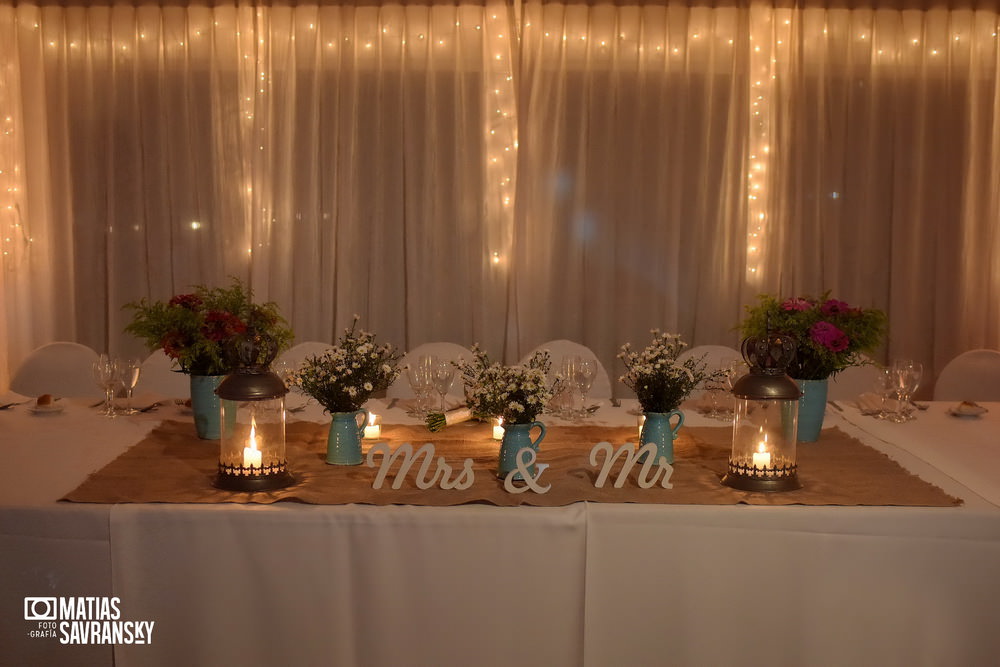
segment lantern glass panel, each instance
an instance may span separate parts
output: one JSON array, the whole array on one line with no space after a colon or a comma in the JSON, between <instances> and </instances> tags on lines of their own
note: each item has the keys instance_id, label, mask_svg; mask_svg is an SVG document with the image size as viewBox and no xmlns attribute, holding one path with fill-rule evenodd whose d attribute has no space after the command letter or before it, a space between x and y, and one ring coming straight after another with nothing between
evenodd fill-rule
<instances>
[{"instance_id":1,"label":"lantern glass panel","mask_svg":"<svg viewBox=\"0 0 1000 667\"><path fill-rule=\"evenodd\" d=\"M220 401L222 414L222 426L220 450L220 465L241 474L267 474L284 468L286 462L285 441L285 420L284 397L259 400L237 401L224 399Z\"/></svg>"},{"instance_id":2,"label":"lantern glass panel","mask_svg":"<svg viewBox=\"0 0 1000 667\"><path fill-rule=\"evenodd\" d=\"M794 471L796 466L796 445L798 400L758 400L741 398L736 400L736 407L731 465L747 471Z\"/></svg>"}]
</instances>

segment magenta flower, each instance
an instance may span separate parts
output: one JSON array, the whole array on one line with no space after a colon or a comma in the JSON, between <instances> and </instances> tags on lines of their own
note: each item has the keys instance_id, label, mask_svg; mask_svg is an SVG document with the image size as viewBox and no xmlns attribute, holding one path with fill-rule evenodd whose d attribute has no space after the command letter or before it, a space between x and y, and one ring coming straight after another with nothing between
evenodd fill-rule
<instances>
[{"instance_id":1,"label":"magenta flower","mask_svg":"<svg viewBox=\"0 0 1000 667\"><path fill-rule=\"evenodd\" d=\"M820 309L823 315L830 316L849 312L851 308L846 302L834 299L829 299L822 305Z\"/></svg>"},{"instance_id":2,"label":"magenta flower","mask_svg":"<svg viewBox=\"0 0 1000 667\"><path fill-rule=\"evenodd\" d=\"M810 336L813 341L825 347L832 352L840 352L846 350L849 344L849 338L844 332L829 322L821 321L814 324L810 329Z\"/></svg>"},{"instance_id":3,"label":"magenta flower","mask_svg":"<svg viewBox=\"0 0 1000 667\"><path fill-rule=\"evenodd\" d=\"M813 304L804 298L789 298L784 301L781 306L783 310L790 311L803 311L810 310L813 306Z\"/></svg>"}]
</instances>

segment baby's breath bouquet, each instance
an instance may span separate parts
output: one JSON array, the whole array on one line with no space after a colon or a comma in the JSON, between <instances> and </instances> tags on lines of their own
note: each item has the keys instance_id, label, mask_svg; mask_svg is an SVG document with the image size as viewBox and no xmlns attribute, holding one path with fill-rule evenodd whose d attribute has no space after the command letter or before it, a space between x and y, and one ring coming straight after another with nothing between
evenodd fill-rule
<instances>
[{"instance_id":1,"label":"baby's breath bouquet","mask_svg":"<svg viewBox=\"0 0 1000 667\"><path fill-rule=\"evenodd\" d=\"M542 412L552 396L553 390L546 377L551 365L548 351L538 351L522 366L507 366L491 361L486 353L474 345L473 350L473 360L469 362L462 361L456 364L461 374L466 389L467 405L475 417L483 419L502 417L505 424L527 424L533 422L538 414Z\"/></svg>"},{"instance_id":2,"label":"baby's breath bouquet","mask_svg":"<svg viewBox=\"0 0 1000 667\"><path fill-rule=\"evenodd\" d=\"M665 413L676 409L687 396L700 384L715 375L708 372L704 358L689 357L682 362L676 360L686 346L679 334L662 333L657 329L652 329L652 342L641 352L632 351L630 343L623 345L618 356L624 363L626 372L619 380L635 392L644 412L651 413Z\"/></svg>"},{"instance_id":3,"label":"baby's breath bouquet","mask_svg":"<svg viewBox=\"0 0 1000 667\"><path fill-rule=\"evenodd\" d=\"M315 399L330 413L358 411L374 392L386 390L400 373L398 362L402 355L390 344L376 345L374 334L356 329L359 317L355 316L352 326L348 328L336 346L323 354L309 357L291 374L290 383Z\"/></svg>"}]
</instances>

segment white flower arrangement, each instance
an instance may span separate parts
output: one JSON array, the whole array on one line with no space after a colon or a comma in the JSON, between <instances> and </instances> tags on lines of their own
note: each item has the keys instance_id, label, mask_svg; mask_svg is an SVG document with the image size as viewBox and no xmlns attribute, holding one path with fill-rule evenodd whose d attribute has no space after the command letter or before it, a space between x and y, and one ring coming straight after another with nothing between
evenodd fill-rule
<instances>
[{"instance_id":1,"label":"white flower arrangement","mask_svg":"<svg viewBox=\"0 0 1000 667\"><path fill-rule=\"evenodd\" d=\"M398 362L402 356L391 344L376 345L374 334L356 330L359 318L356 314L352 325L334 348L321 355L309 357L290 376L290 383L315 399L330 413L357 411L375 392L387 389L400 373Z\"/></svg>"},{"instance_id":2,"label":"white flower arrangement","mask_svg":"<svg viewBox=\"0 0 1000 667\"><path fill-rule=\"evenodd\" d=\"M657 329L652 329L652 342L641 352L632 351L630 343L623 345L618 356L624 363L626 372L619 380L635 392L644 412L663 413L675 410L680 404L697 386L716 374L706 372L707 365L703 358L690 357L682 362L676 360L686 346L679 334L662 333Z\"/></svg>"},{"instance_id":3,"label":"white flower arrangement","mask_svg":"<svg viewBox=\"0 0 1000 667\"><path fill-rule=\"evenodd\" d=\"M476 417L483 419L502 417L506 424L520 424L531 423L544 409L553 395L553 387L548 383L547 374L551 365L548 351L538 351L522 366L506 366L490 361L488 356L475 345L472 350L474 357L471 362L460 362L456 364L462 376L465 387L468 407Z\"/></svg>"}]
</instances>

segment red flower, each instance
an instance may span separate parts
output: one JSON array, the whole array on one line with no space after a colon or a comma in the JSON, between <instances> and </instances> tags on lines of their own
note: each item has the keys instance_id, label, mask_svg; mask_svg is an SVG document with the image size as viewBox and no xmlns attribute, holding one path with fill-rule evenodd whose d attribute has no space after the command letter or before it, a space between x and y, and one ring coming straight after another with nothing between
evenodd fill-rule
<instances>
[{"instance_id":1,"label":"red flower","mask_svg":"<svg viewBox=\"0 0 1000 667\"><path fill-rule=\"evenodd\" d=\"M186 345L184 340L176 333L171 333L164 336L161 340L159 344L167 356L174 359L179 359Z\"/></svg>"},{"instance_id":2,"label":"red flower","mask_svg":"<svg viewBox=\"0 0 1000 667\"><path fill-rule=\"evenodd\" d=\"M851 312L851 308L846 302L834 299L829 299L822 305L820 309L823 315L830 316Z\"/></svg>"},{"instance_id":3,"label":"red flower","mask_svg":"<svg viewBox=\"0 0 1000 667\"><path fill-rule=\"evenodd\" d=\"M190 310L197 310L202 305L203 301L197 294L181 294L171 298L169 302L169 306L181 306Z\"/></svg>"},{"instance_id":4,"label":"red flower","mask_svg":"<svg viewBox=\"0 0 1000 667\"><path fill-rule=\"evenodd\" d=\"M247 327L245 323L233 314L223 311L209 311L205 317L205 324L202 328L202 333L210 340L214 342L220 342L234 335L245 332Z\"/></svg>"},{"instance_id":5,"label":"red flower","mask_svg":"<svg viewBox=\"0 0 1000 667\"><path fill-rule=\"evenodd\" d=\"M849 345L849 338L844 332L829 322L821 321L814 324L810 330L810 336L812 340L818 344L822 345L832 352L840 352L847 349Z\"/></svg>"},{"instance_id":6,"label":"red flower","mask_svg":"<svg viewBox=\"0 0 1000 667\"><path fill-rule=\"evenodd\" d=\"M814 306L811 302L803 298L788 298L781 305L781 309L788 311L804 311L809 310Z\"/></svg>"}]
</instances>

